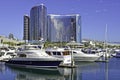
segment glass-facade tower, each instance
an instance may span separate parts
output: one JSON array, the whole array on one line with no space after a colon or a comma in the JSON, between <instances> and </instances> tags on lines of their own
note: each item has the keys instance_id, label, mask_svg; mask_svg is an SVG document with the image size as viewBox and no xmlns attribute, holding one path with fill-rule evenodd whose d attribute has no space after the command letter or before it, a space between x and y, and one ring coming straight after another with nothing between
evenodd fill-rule
<instances>
[{"instance_id":1,"label":"glass-facade tower","mask_svg":"<svg viewBox=\"0 0 120 80\"><path fill-rule=\"evenodd\" d=\"M30 35L30 40L40 40L42 37L46 42L47 36L46 32L47 34L47 9L42 3L41 5L32 7L31 11L30 12L30 33L29 31Z\"/></svg>"},{"instance_id":2,"label":"glass-facade tower","mask_svg":"<svg viewBox=\"0 0 120 80\"><path fill-rule=\"evenodd\" d=\"M29 23L30 19L28 15L24 15L24 31L23 36L23 40L29 40L29 28L30 24L29 26L30 21Z\"/></svg>"},{"instance_id":3,"label":"glass-facade tower","mask_svg":"<svg viewBox=\"0 0 120 80\"><path fill-rule=\"evenodd\" d=\"M73 40L77 42L81 42L81 16L79 14L69 15L57 15L49 14L48 17L48 40L51 42L68 42L72 40Z\"/></svg>"}]
</instances>

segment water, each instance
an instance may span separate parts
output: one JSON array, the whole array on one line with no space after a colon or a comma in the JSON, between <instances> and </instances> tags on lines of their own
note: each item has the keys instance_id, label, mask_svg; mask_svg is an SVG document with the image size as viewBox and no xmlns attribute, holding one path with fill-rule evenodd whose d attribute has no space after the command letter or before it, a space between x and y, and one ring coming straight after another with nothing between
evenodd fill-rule
<instances>
[{"instance_id":1,"label":"water","mask_svg":"<svg viewBox=\"0 0 120 80\"><path fill-rule=\"evenodd\" d=\"M120 80L120 58L110 58L109 62L108 63L100 62L85 63L83 62L76 63L77 65L77 67L75 68L64 68L52 69L52 70L48 68L42 69L32 69L22 68L12 67L8 66L1 62L0 63L0 80Z\"/></svg>"}]
</instances>

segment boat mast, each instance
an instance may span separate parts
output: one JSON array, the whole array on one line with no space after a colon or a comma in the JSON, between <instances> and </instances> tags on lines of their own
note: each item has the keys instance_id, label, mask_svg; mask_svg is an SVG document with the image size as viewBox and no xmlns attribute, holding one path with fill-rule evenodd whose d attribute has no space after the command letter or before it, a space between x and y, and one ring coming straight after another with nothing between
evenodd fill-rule
<instances>
[{"instance_id":1,"label":"boat mast","mask_svg":"<svg viewBox=\"0 0 120 80\"><path fill-rule=\"evenodd\" d=\"M108 55L107 50L107 25L106 23L105 34L105 40L104 44L105 54L105 59L107 62L108 58L107 53Z\"/></svg>"}]
</instances>

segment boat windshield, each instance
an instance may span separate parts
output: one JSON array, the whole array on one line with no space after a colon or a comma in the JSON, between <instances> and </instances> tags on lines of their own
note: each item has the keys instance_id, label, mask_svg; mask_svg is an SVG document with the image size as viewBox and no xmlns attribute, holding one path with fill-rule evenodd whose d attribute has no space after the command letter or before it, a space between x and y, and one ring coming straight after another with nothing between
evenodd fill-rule
<instances>
[{"instance_id":1,"label":"boat windshield","mask_svg":"<svg viewBox=\"0 0 120 80\"><path fill-rule=\"evenodd\" d=\"M5 55L13 55L15 53L9 52Z\"/></svg>"},{"instance_id":2,"label":"boat windshield","mask_svg":"<svg viewBox=\"0 0 120 80\"><path fill-rule=\"evenodd\" d=\"M47 51L45 52L49 55L51 55L51 52Z\"/></svg>"},{"instance_id":3,"label":"boat windshield","mask_svg":"<svg viewBox=\"0 0 120 80\"><path fill-rule=\"evenodd\" d=\"M52 52L54 56L55 55L61 55L61 52Z\"/></svg>"}]
</instances>

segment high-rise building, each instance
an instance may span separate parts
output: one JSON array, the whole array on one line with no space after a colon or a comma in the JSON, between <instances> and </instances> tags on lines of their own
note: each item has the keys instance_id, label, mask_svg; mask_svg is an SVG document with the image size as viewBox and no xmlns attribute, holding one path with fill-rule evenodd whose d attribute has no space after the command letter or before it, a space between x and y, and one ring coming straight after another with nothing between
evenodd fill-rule
<instances>
[{"instance_id":1,"label":"high-rise building","mask_svg":"<svg viewBox=\"0 0 120 80\"><path fill-rule=\"evenodd\" d=\"M23 36L23 40L29 40L29 23L30 19L28 15L24 15L24 31Z\"/></svg>"},{"instance_id":2,"label":"high-rise building","mask_svg":"<svg viewBox=\"0 0 120 80\"><path fill-rule=\"evenodd\" d=\"M47 33L46 35L47 31L47 9L42 3L41 5L32 7L30 13L30 40L40 40L42 37L46 42L47 38Z\"/></svg>"},{"instance_id":3,"label":"high-rise building","mask_svg":"<svg viewBox=\"0 0 120 80\"><path fill-rule=\"evenodd\" d=\"M67 15L57 15L49 14L48 17L48 40L51 42L68 42L72 40L76 41L77 42L81 42L81 16L79 14Z\"/></svg>"}]
</instances>

